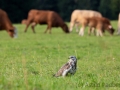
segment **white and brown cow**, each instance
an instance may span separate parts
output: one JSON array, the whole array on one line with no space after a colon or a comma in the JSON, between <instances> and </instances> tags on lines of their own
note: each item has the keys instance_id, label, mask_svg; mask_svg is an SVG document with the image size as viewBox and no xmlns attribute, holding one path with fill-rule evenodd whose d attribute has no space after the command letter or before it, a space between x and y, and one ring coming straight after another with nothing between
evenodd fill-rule
<instances>
[{"instance_id":1,"label":"white and brown cow","mask_svg":"<svg viewBox=\"0 0 120 90\"><path fill-rule=\"evenodd\" d=\"M16 29L12 24L9 18L8 17L7 13L1 9L0 10L0 30L6 30L10 36L10 37L14 38L12 37L17 37L17 30Z\"/></svg>"},{"instance_id":2,"label":"white and brown cow","mask_svg":"<svg viewBox=\"0 0 120 90\"><path fill-rule=\"evenodd\" d=\"M93 26L97 31L97 36L102 36L103 34L101 33L105 32L106 29L112 36L114 32L114 30L110 22L110 20L104 17L92 17L90 18L82 17L77 20L81 25L82 26L79 32L79 35L83 36L84 34L84 30L86 26L90 27L91 30ZM89 31L91 31L90 29Z\"/></svg>"},{"instance_id":3,"label":"white and brown cow","mask_svg":"<svg viewBox=\"0 0 120 90\"><path fill-rule=\"evenodd\" d=\"M78 27L81 23L77 20L79 19L79 21L81 17L87 17L85 18L96 17L102 17L102 14L99 12L91 10L74 10L71 15L70 27L70 31L72 31L73 27L76 26L76 32L78 32Z\"/></svg>"}]
</instances>

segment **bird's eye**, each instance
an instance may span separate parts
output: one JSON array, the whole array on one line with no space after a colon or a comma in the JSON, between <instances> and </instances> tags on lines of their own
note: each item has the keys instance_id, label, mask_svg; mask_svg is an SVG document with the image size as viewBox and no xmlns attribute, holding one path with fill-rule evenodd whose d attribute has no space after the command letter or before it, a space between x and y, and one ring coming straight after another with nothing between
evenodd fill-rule
<instances>
[{"instance_id":1,"label":"bird's eye","mask_svg":"<svg viewBox=\"0 0 120 90\"><path fill-rule=\"evenodd\" d=\"M71 58L74 58L74 56L71 56Z\"/></svg>"}]
</instances>

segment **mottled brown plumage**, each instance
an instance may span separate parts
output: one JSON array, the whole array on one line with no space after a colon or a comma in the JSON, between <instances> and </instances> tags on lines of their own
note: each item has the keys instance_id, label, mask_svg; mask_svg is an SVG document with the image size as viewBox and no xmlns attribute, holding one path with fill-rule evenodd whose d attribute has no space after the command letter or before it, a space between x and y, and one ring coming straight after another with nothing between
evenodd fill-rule
<instances>
[{"instance_id":1,"label":"mottled brown plumage","mask_svg":"<svg viewBox=\"0 0 120 90\"><path fill-rule=\"evenodd\" d=\"M56 77L63 76L63 77L68 75L68 73L72 74L73 76L75 74L77 67L77 58L74 56L70 56L69 59L69 61L61 67L58 71L54 76Z\"/></svg>"}]
</instances>

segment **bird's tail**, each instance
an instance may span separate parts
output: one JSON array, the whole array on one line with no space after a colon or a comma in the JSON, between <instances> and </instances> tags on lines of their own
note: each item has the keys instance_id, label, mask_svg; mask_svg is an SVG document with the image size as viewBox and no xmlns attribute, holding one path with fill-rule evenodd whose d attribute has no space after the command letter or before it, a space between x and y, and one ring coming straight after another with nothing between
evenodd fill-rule
<instances>
[{"instance_id":1,"label":"bird's tail","mask_svg":"<svg viewBox=\"0 0 120 90\"><path fill-rule=\"evenodd\" d=\"M59 77L59 75L55 74L53 74L53 77Z\"/></svg>"}]
</instances>

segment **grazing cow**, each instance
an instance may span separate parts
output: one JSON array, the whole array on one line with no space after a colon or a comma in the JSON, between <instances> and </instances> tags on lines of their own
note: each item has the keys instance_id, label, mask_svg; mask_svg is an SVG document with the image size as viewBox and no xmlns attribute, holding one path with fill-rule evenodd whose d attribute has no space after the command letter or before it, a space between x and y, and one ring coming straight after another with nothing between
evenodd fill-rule
<instances>
[{"instance_id":1,"label":"grazing cow","mask_svg":"<svg viewBox=\"0 0 120 90\"><path fill-rule=\"evenodd\" d=\"M73 75L75 74L77 67L77 58L74 56L70 56L69 59L69 61L59 69L59 71L53 76L57 77L62 76L64 77L68 75L69 73Z\"/></svg>"},{"instance_id":2,"label":"grazing cow","mask_svg":"<svg viewBox=\"0 0 120 90\"><path fill-rule=\"evenodd\" d=\"M118 19L118 34L120 34L120 14L119 12Z\"/></svg>"},{"instance_id":3,"label":"grazing cow","mask_svg":"<svg viewBox=\"0 0 120 90\"><path fill-rule=\"evenodd\" d=\"M34 27L36 26L34 25L41 24L47 24L48 25L46 31L45 29L45 34L49 29L49 33L51 33L51 28L54 27L61 27L62 28L64 32L69 33L69 31L68 27L64 22L60 16L55 12L54 11L50 11L46 10L48 11L42 10L30 10L28 14L27 23L26 27L24 31L26 32L28 27L29 27L30 23L31 25L31 27L34 33L35 33Z\"/></svg>"},{"instance_id":4,"label":"grazing cow","mask_svg":"<svg viewBox=\"0 0 120 90\"><path fill-rule=\"evenodd\" d=\"M9 18L8 17L7 13L1 9L0 10L0 30L6 30L10 36L10 37L14 38L12 37L17 37L17 30L12 24Z\"/></svg>"},{"instance_id":5,"label":"grazing cow","mask_svg":"<svg viewBox=\"0 0 120 90\"><path fill-rule=\"evenodd\" d=\"M76 32L78 32L78 27L80 24L77 20L81 17L87 17L85 18L89 17L87 18L92 17L102 17L101 13L97 12L98 11L88 10L74 10L71 15L70 27L70 31L72 31L74 24L76 27ZM93 29L94 29L94 28L93 27Z\"/></svg>"},{"instance_id":6,"label":"grazing cow","mask_svg":"<svg viewBox=\"0 0 120 90\"><path fill-rule=\"evenodd\" d=\"M26 25L27 24L27 20L25 19L24 18L21 22L21 24L25 24Z\"/></svg>"},{"instance_id":7,"label":"grazing cow","mask_svg":"<svg viewBox=\"0 0 120 90\"><path fill-rule=\"evenodd\" d=\"M91 17L91 18L85 18L85 17L82 17L77 20L79 23L81 23L82 26L80 30L79 35L83 36L84 35L84 30L86 26L89 26L90 27L90 30L93 26L95 29L97 29L97 36L99 36L99 35L102 36L102 32L104 32L106 29L111 35L113 35L114 31L113 27L112 27L110 22L109 19L103 17ZM90 31L91 31L91 30Z\"/></svg>"}]
</instances>

